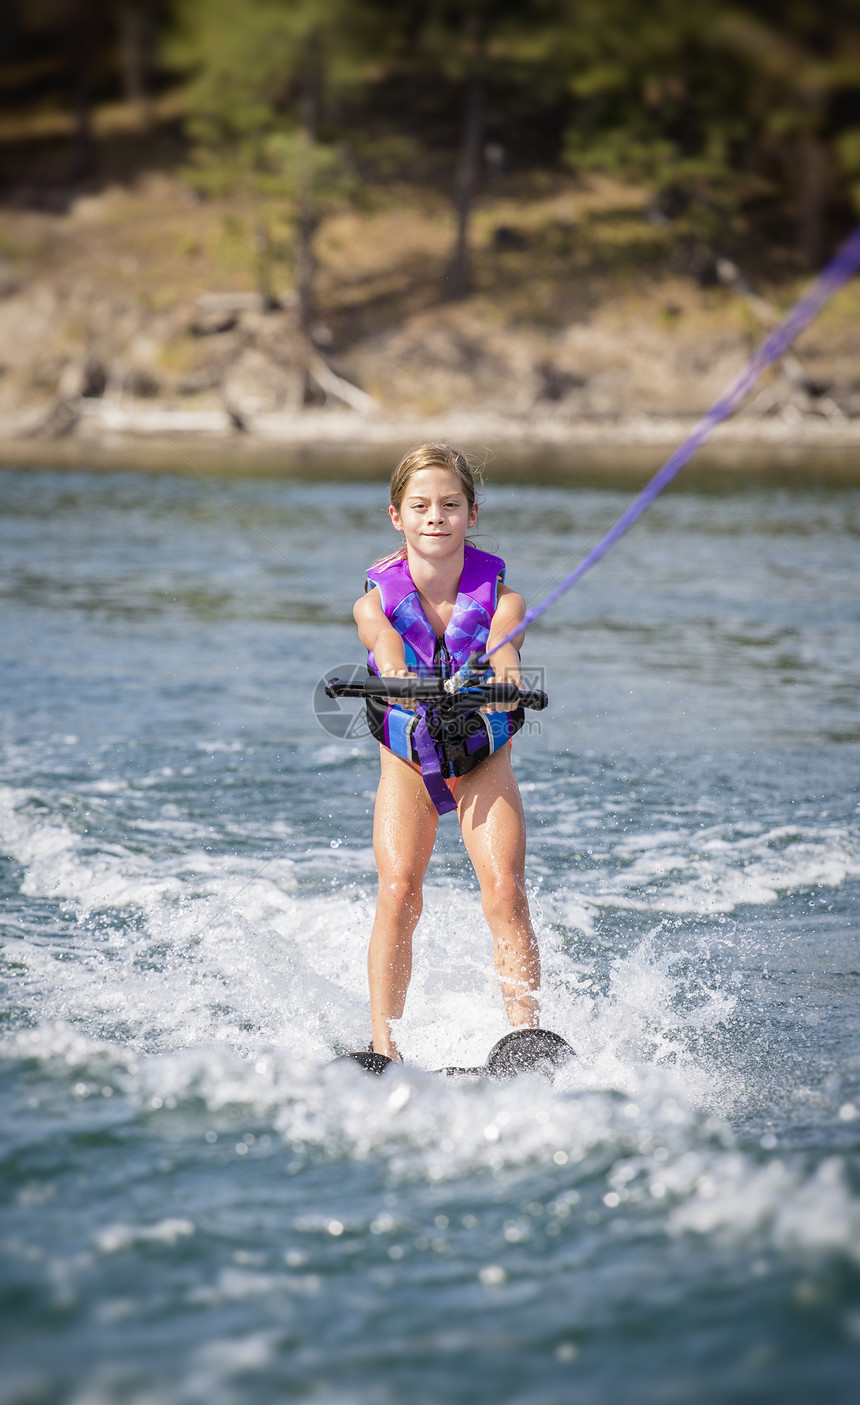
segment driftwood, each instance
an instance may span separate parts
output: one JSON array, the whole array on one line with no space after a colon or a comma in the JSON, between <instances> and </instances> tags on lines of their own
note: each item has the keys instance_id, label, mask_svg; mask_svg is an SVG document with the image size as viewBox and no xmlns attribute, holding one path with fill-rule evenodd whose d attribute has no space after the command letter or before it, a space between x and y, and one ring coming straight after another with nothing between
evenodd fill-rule
<instances>
[{"instance_id":1,"label":"driftwood","mask_svg":"<svg viewBox=\"0 0 860 1405\"><path fill-rule=\"evenodd\" d=\"M271 412L247 407L225 394L220 408L200 410L180 409L151 401L143 408L124 398L60 395L48 407L41 407L2 427L3 437L12 438L58 440L76 432L84 434L107 433L134 436L183 435L223 435L238 432L254 433L257 418L272 418ZM308 358L306 372L326 398L336 400L363 417L378 414L381 408L372 397L333 371L318 354ZM292 414L302 412L298 405Z\"/></svg>"},{"instance_id":2,"label":"driftwood","mask_svg":"<svg viewBox=\"0 0 860 1405\"><path fill-rule=\"evenodd\" d=\"M374 398L350 382L336 374L318 354L308 359L308 373L327 397L333 397L360 414L379 413L380 406Z\"/></svg>"},{"instance_id":3,"label":"driftwood","mask_svg":"<svg viewBox=\"0 0 860 1405\"><path fill-rule=\"evenodd\" d=\"M238 313L244 311L262 312L266 310L259 291L229 291L227 292L209 292L199 295L196 300L196 305L202 312L223 313ZM276 306L282 309L296 305L297 296L293 290L287 290L276 295Z\"/></svg>"},{"instance_id":4,"label":"driftwood","mask_svg":"<svg viewBox=\"0 0 860 1405\"><path fill-rule=\"evenodd\" d=\"M847 416L831 397L826 394L827 387L819 385L807 372L796 352L790 348L783 354L777 366L788 386L788 394L766 385L759 393L740 413L745 416L754 417L767 414L774 410L787 409L790 414L817 413L832 421L845 421ZM720 282L734 291L742 298L764 328L771 330L782 320L778 311L752 288L736 265L728 259L720 257L716 259L716 272Z\"/></svg>"},{"instance_id":5,"label":"driftwood","mask_svg":"<svg viewBox=\"0 0 860 1405\"><path fill-rule=\"evenodd\" d=\"M307 398L307 381L312 382L322 394L325 400L334 399L361 415L379 413L380 407L376 400L344 377L336 373L321 355L312 335L299 333L299 341L303 346L297 358L301 384L296 392L297 407ZM259 292L212 292L201 294L195 301L200 316L190 327L194 334L202 336L233 330L243 312L261 313L269 310ZM224 397L225 409L236 429L248 429L259 411L242 406L229 388ZM301 300L299 294L292 290L277 295L275 307L281 310L299 305ZM279 363L260 346L259 349L274 368Z\"/></svg>"},{"instance_id":6,"label":"driftwood","mask_svg":"<svg viewBox=\"0 0 860 1405\"><path fill-rule=\"evenodd\" d=\"M91 401L78 401L78 415L82 429L89 427L103 431L129 435L212 434L229 434L233 427L229 414L223 410L185 410L151 404L145 409L129 408L112 401Z\"/></svg>"},{"instance_id":7,"label":"driftwood","mask_svg":"<svg viewBox=\"0 0 860 1405\"><path fill-rule=\"evenodd\" d=\"M49 407L32 412L20 421L13 431L15 437L54 440L63 438L71 433L77 426L79 418L79 398L62 396L56 398Z\"/></svg>"}]
</instances>

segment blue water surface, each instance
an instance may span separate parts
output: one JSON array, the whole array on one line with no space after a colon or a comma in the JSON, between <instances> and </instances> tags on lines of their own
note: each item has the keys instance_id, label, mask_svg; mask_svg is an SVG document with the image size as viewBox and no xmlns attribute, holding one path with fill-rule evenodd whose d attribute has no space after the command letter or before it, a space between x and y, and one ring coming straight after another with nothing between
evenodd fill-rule
<instances>
[{"instance_id":1,"label":"blue water surface","mask_svg":"<svg viewBox=\"0 0 860 1405\"><path fill-rule=\"evenodd\" d=\"M543 1016L578 1052L555 1081L443 1082L430 1069L481 1063L506 1027L475 883L451 816L442 822L416 942L416 972L398 1039L409 1066L378 1081L329 1060L368 1041L364 958L376 887L369 832L378 759L353 704L326 705L318 681L361 660L350 612L367 564L390 546L383 467L378 481L259 480L46 472L0 472L0 878L3 963L0 1398L4 1405L258 1405L291 1400L337 1405L681 1405L688 1402L854 1402L860 1377L860 1122L858 714L860 492L848 487L680 484L529 634L524 663L553 704L515 745L531 840L527 877L544 959ZM623 491L526 483L486 487L478 543L507 556L510 582L535 602L626 504Z\"/></svg>"}]
</instances>

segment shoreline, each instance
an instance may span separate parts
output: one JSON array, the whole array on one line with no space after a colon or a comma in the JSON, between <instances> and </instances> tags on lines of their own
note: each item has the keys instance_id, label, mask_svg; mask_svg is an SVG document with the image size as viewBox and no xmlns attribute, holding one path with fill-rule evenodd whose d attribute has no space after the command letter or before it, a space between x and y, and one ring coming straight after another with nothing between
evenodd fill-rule
<instances>
[{"instance_id":1,"label":"shoreline","mask_svg":"<svg viewBox=\"0 0 860 1405\"><path fill-rule=\"evenodd\" d=\"M496 412L447 414L430 417L365 415L336 410L316 409L258 416L249 430L239 430L223 411L186 412L160 406L128 414L120 406L82 407L71 431L55 437L0 425L0 467L10 469L128 470L185 473L202 472L302 476L302 470L349 476L378 470L379 458L402 452L414 442L438 440L456 443L486 462L493 476L520 477L538 453L541 472L560 477L640 475L644 464L656 467L688 437L699 417L669 418L645 415L571 419L558 416L513 416ZM842 483L860 482L860 419L831 420L817 414L751 418L742 413L718 427L684 472L688 477L699 460L735 474L746 470L785 472L795 479L826 477Z\"/></svg>"}]
</instances>

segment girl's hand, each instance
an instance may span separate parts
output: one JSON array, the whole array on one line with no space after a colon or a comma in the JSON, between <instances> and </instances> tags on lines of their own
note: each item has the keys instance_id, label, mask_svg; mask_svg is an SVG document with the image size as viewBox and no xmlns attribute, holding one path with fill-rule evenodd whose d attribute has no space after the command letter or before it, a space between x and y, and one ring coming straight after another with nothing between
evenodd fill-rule
<instances>
[{"instance_id":1,"label":"girl's hand","mask_svg":"<svg viewBox=\"0 0 860 1405\"><path fill-rule=\"evenodd\" d=\"M377 659L377 665L380 669L380 673L382 677L415 678L419 677L416 673L405 668L382 669ZM407 698L385 698L387 703L401 706L405 711L415 712L415 700Z\"/></svg>"},{"instance_id":2,"label":"girl's hand","mask_svg":"<svg viewBox=\"0 0 860 1405\"><path fill-rule=\"evenodd\" d=\"M514 684L519 691L522 687L522 682L520 669L514 666L502 667L495 676L495 682L505 682ZM495 703L486 710L492 712L509 712L517 709L520 703L516 700L509 703Z\"/></svg>"},{"instance_id":3,"label":"girl's hand","mask_svg":"<svg viewBox=\"0 0 860 1405\"><path fill-rule=\"evenodd\" d=\"M498 683L513 683L518 689L522 688L521 674L519 668L514 666L508 666L495 672L491 681ZM480 709L481 713L489 714L496 712L509 712L516 709L519 705L519 701L515 700L508 703L495 703L487 704Z\"/></svg>"}]
</instances>

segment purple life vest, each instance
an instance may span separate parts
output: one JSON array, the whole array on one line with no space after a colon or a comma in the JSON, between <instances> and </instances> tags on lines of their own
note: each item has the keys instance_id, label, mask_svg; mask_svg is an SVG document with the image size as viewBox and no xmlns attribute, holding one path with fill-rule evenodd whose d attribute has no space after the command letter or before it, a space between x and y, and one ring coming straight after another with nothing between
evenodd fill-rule
<instances>
[{"instance_id":1,"label":"purple life vest","mask_svg":"<svg viewBox=\"0 0 860 1405\"><path fill-rule=\"evenodd\" d=\"M451 667L446 672L453 673L468 661L470 654L484 648L498 600L498 586L504 580L505 564L501 558L466 544L464 548L464 566L451 619L442 637ZM407 667L421 676L434 676L438 671L438 640L425 614L405 556L378 563L367 572L366 589L374 586L379 589L384 613L405 642ZM368 653L368 666L373 673L378 673L373 655Z\"/></svg>"},{"instance_id":2,"label":"purple life vest","mask_svg":"<svg viewBox=\"0 0 860 1405\"><path fill-rule=\"evenodd\" d=\"M472 653L484 650L497 604L499 584L504 580L505 564L501 558L465 544L464 564L453 613L443 636L438 639L427 618L405 557L391 558L369 569L365 589L379 588L384 614L403 639L407 669L422 677L449 677L467 662ZM415 711L374 699L367 699L367 718L372 735L394 753L419 764L428 790L440 814L456 807L442 778L465 774L499 747L507 743L524 723L523 710L486 714L476 711L460 717L455 725L443 722L431 708L419 703ZM372 653L368 652L368 670L378 675L379 671Z\"/></svg>"}]
</instances>

